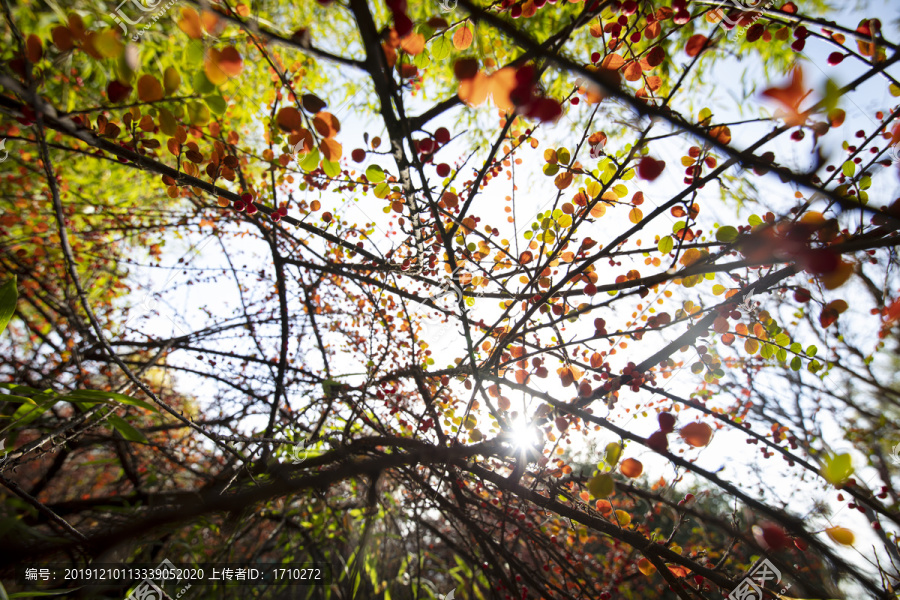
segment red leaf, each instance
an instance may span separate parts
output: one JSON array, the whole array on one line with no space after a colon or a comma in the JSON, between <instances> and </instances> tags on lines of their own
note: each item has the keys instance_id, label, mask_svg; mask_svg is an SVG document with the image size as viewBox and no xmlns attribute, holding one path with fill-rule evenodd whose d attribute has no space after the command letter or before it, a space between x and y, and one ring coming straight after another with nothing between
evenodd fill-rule
<instances>
[{"instance_id":1,"label":"red leaf","mask_svg":"<svg viewBox=\"0 0 900 600\"><path fill-rule=\"evenodd\" d=\"M693 57L701 52L707 44L708 38L702 34L694 34L688 41L685 50L689 57Z\"/></svg>"}]
</instances>

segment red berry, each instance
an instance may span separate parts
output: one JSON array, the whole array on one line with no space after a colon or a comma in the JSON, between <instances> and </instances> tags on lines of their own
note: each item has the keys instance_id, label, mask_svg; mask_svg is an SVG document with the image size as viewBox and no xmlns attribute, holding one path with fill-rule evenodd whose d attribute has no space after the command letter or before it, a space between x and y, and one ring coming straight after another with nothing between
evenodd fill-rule
<instances>
[{"instance_id":1,"label":"red berry","mask_svg":"<svg viewBox=\"0 0 900 600\"><path fill-rule=\"evenodd\" d=\"M446 127L441 127L434 132L434 137L437 142L442 145L448 143L451 137L450 133Z\"/></svg>"},{"instance_id":2,"label":"red berry","mask_svg":"<svg viewBox=\"0 0 900 600\"><path fill-rule=\"evenodd\" d=\"M417 148L420 154L428 154L434 151L434 142L430 138L426 138L418 141Z\"/></svg>"},{"instance_id":3,"label":"red berry","mask_svg":"<svg viewBox=\"0 0 900 600\"><path fill-rule=\"evenodd\" d=\"M790 542L783 529L773 524L766 524L760 527L754 528L754 534L758 542L762 545L773 551L780 550L788 546Z\"/></svg>"},{"instance_id":4,"label":"red berry","mask_svg":"<svg viewBox=\"0 0 900 600\"><path fill-rule=\"evenodd\" d=\"M437 165L436 169L437 173L440 177L446 177L450 174L451 170L450 166L446 163L442 163Z\"/></svg>"},{"instance_id":5,"label":"red berry","mask_svg":"<svg viewBox=\"0 0 900 600\"><path fill-rule=\"evenodd\" d=\"M359 148L352 150L351 157L355 162L359 163L365 160L366 154L365 150Z\"/></svg>"},{"instance_id":6,"label":"red berry","mask_svg":"<svg viewBox=\"0 0 900 600\"><path fill-rule=\"evenodd\" d=\"M829 65L833 66L838 64L844 60L845 56L840 52L832 52L828 57L827 61Z\"/></svg>"}]
</instances>

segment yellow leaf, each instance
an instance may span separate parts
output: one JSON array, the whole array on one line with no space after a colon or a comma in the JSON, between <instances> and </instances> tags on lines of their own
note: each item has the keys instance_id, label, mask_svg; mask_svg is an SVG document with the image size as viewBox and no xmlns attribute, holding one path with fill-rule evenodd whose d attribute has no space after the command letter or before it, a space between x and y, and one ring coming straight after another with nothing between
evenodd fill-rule
<instances>
[{"instance_id":1,"label":"yellow leaf","mask_svg":"<svg viewBox=\"0 0 900 600\"><path fill-rule=\"evenodd\" d=\"M840 486L850 478L854 471L852 464L850 453L843 453L841 454L831 455L824 458L820 473L825 480L836 486Z\"/></svg>"},{"instance_id":2,"label":"yellow leaf","mask_svg":"<svg viewBox=\"0 0 900 600\"><path fill-rule=\"evenodd\" d=\"M638 568L640 572L646 576L650 576L657 571L656 567L646 558L641 558L638 562Z\"/></svg>"},{"instance_id":3,"label":"yellow leaf","mask_svg":"<svg viewBox=\"0 0 900 600\"><path fill-rule=\"evenodd\" d=\"M643 217L643 213L639 208L635 207L629 213L629 219L632 223L636 224L640 222Z\"/></svg>"},{"instance_id":4,"label":"yellow leaf","mask_svg":"<svg viewBox=\"0 0 900 600\"><path fill-rule=\"evenodd\" d=\"M842 545L851 546L854 544L855 538L854 533L849 529L842 527L833 527L825 530L828 536L834 541Z\"/></svg>"},{"instance_id":5,"label":"yellow leaf","mask_svg":"<svg viewBox=\"0 0 900 600\"><path fill-rule=\"evenodd\" d=\"M624 527L630 524L631 518L630 514L623 510L616 510L615 514L620 525Z\"/></svg>"}]
</instances>

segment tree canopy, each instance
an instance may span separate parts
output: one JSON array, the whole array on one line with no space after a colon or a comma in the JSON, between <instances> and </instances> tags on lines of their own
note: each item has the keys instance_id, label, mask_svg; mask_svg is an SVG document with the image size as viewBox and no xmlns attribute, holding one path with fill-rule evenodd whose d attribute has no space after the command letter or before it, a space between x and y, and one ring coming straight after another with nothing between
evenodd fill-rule
<instances>
[{"instance_id":1,"label":"tree canopy","mask_svg":"<svg viewBox=\"0 0 900 600\"><path fill-rule=\"evenodd\" d=\"M900 21L888 22L891 1L833 7L820 0L798 3L703 0L433 0L133 0L121 3L4 1L0 64L0 306L0 599L53 591L72 597L124 598L140 581L122 577L101 588L60 581L21 581L24 566L158 563L328 565L329 581L321 586L190 586L183 598L391 598L524 599L895 598L900 574L900 388L898 358L900 206Z\"/></svg>"}]
</instances>

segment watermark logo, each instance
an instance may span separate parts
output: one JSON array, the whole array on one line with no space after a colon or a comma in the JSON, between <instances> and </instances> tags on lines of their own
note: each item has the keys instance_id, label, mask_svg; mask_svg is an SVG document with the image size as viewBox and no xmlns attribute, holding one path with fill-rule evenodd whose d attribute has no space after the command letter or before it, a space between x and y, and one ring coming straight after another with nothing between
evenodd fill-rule
<instances>
[{"instance_id":1,"label":"watermark logo","mask_svg":"<svg viewBox=\"0 0 900 600\"><path fill-rule=\"evenodd\" d=\"M449 12L453 10L457 7L458 0L440 0L439 5L440 3L440 8L442 12Z\"/></svg>"},{"instance_id":2,"label":"watermark logo","mask_svg":"<svg viewBox=\"0 0 900 600\"><path fill-rule=\"evenodd\" d=\"M177 0L171 0L161 8L157 8L164 0L156 0L156 3L149 0L123 0L109 16L121 27L124 36L129 37L128 25L135 27L135 33L130 36L133 41L138 41L143 34L147 30L160 18L165 14L167 10L177 2ZM139 11L137 20L133 20L122 11L122 6L129 2L135 6ZM151 20L138 31L138 25L142 23L146 17ZM143 14L152 12L156 14Z\"/></svg>"},{"instance_id":3,"label":"watermark logo","mask_svg":"<svg viewBox=\"0 0 900 600\"><path fill-rule=\"evenodd\" d=\"M892 164L896 164L900 163L900 142L890 147L888 154L890 158ZM2 149L2 143L0 143L0 149ZM0 159L1 163L3 159Z\"/></svg>"},{"instance_id":4,"label":"watermark logo","mask_svg":"<svg viewBox=\"0 0 900 600\"><path fill-rule=\"evenodd\" d=\"M298 465L304 462L308 458L309 452L308 446L309 440L297 441L288 451L288 454L291 459L291 464ZM302 448L302 457L300 454Z\"/></svg>"},{"instance_id":5,"label":"watermark logo","mask_svg":"<svg viewBox=\"0 0 900 600\"><path fill-rule=\"evenodd\" d=\"M768 581L773 580L773 585L777 585L781 580L781 572L767 559L763 559L761 563L728 595L729 600L762 600L764 596L763 587L767 585ZM779 596L783 595L790 588L792 584L788 584L779 592Z\"/></svg>"},{"instance_id":6,"label":"watermark logo","mask_svg":"<svg viewBox=\"0 0 900 600\"><path fill-rule=\"evenodd\" d=\"M900 442L894 446L889 458L891 462L895 465L900 466Z\"/></svg>"},{"instance_id":7,"label":"watermark logo","mask_svg":"<svg viewBox=\"0 0 900 600\"><path fill-rule=\"evenodd\" d=\"M762 0L723 0L718 6L716 10L719 10L722 15L722 20L733 27L737 26L740 21L740 12L749 12L756 10L761 10L767 8L773 3L773 0L769 0L765 2ZM728 13L734 10L740 11L735 17L735 19L730 18Z\"/></svg>"},{"instance_id":8,"label":"watermark logo","mask_svg":"<svg viewBox=\"0 0 900 600\"><path fill-rule=\"evenodd\" d=\"M153 580L146 578L139 584L125 600L162 600L169 597L155 584ZM154 569L148 570L154 574L155 578L164 581L173 579L178 570L173 563L166 558ZM181 598L184 593L192 586L189 582L177 595L176 598Z\"/></svg>"},{"instance_id":9,"label":"watermark logo","mask_svg":"<svg viewBox=\"0 0 900 600\"><path fill-rule=\"evenodd\" d=\"M426 297L429 300L435 305L439 299L450 297L450 303L453 307L460 308L463 314L468 314L468 309L463 289L453 277L463 268L460 264L441 284L437 289L431 291ZM445 329L449 329L451 325L443 320L442 317L429 316L421 320L421 322L426 330L438 336L443 333ZM479 292L473 295L473 299L481 297L485 291L482 287ZM460 335L465 335L460 329ZM458 325L462 325L461 319Z\"/></svg>"},{"instance_id":10,"label":"watermark logo","mask_svg":"<svg viewBox=\"0 0 900 600\"><path fill-rule=\"evenodd\" d=\"M5 148L6 138L3 138L0 142L0 152L2 152L2 157L0 157L0 163L4 162L8 157L8 152Z\"/></svg>"}]
</instances>

